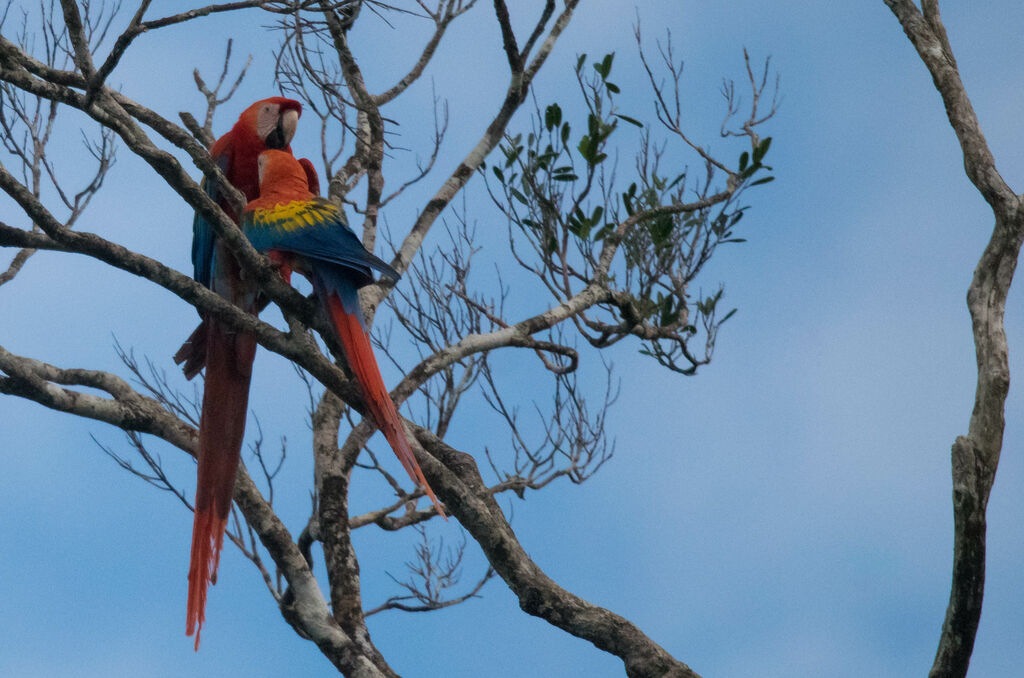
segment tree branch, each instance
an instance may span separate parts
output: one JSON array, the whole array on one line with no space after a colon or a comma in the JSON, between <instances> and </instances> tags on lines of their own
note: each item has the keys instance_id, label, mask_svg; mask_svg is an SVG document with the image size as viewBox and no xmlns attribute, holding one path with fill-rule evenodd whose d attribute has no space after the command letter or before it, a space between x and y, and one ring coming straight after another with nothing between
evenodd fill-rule
<instances>
[{"instance_id":1,"label":"tree branch","mask_svg":"<svg viewBox=\"0 0 1024 678\"><path fill-rule=\"evenodd\" d=\"M465 4L460 0L456 5L456 0L439 0L439 6L437 12L429 14L435 23L435 30L417 61L408 73L404 76L392 87L380 94L373 96L374 104L381 106L393 100L403 92L421 76L432 58L448 27L454 19L470 9L475 4L477 0L468 0Z\"/></svg>"},{"instance_id":2,"label":"tree branch","mask_svg":"<svg viewBox=\"0 0 1024 678\"><path fill-rule=\"evenodd\" d=\"M519 543L497 504L483 483L473 457L450 447L426 429L415 427L417 440L437 459L421 459L424 473L444 504L480 545L491 564L517 597L522 609L622 659L628 676L635 678L671 677L676 678L700 678L688 666L677 660L628 621L565 590L548 577L530 558Z\"/></svg>"},{"instance_id":3,"label":"tree branch","mask_svg":"<svg viewBox=\"0 0 1024 678\"><path fill-rule=\"evenodd\" d=\"M935 86L942 98L950 122L961 145L967 176L994 210L1005 211L1015 205L1016 197L997 170L975 112L961 80L952 52L938 13L938 6L935 0L924 3L929 15L925 17L911 0L883 0L897 18L931 75Z\"/></svg>"},{"instance_id":4,"label":"tree branch","mask_svg":"<svg viewBox=\"0 0 1024 678\"><path fill-rule=\"evenodd\" d=\"M958 437L952 447L954 534L953 574L950 597L930 678L964 678L967 673L980 618L984 593L986 508L998 466L1005 423L1005 406L1009 385L1008 347L1004 324L1005 304L1024 239L1024 220L1019 197L1012 192L999 173L958 72L936 0L923 0L923 15L910 0L885 0L929 71L945 105L947 115L961 145L966 174L994 211L994 230L976 268L966 298L972 321L978 373L975 400L967 436Z\"/></svg>"}]
</instances>

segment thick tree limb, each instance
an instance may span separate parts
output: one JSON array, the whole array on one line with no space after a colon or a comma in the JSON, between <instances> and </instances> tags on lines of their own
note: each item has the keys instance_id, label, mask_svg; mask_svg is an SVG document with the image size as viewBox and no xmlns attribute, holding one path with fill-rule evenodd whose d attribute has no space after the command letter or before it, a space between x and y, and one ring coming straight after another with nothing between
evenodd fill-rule
<instances>
[{"instance_id":1,"label":"thick tree limb","mask_svg":"<svg viewBox=\"0 0 1024 678\"><path fill-rule=\"evenodd\" d=\"M552 580L532 561L518 541L497 503L482 481L473 456L452 448L425 429L416 426L416 439L437 459L421 459L424 473L444 504L480 545L492 566L516 595L523 610L591 643L623 660L627 675L633 678L700 678L687 665L677 660L627 620L565 590Z\"/></svg>"},{"instance_id":2,"label":"thick tree limb","mask_svg":"<svg viewBox=\"0 0 1024 678\"><path fill-rule=\"evenodd\" d=\"M367 629L363 611L358 558L352 543L348 511L348 488L352 466L338 450L338 431L343 409L342 403L330 394L324 394L313 415L315 472L317 483L317 519L330 587L332 613L335 621L360 649L361 654L369 658L382 675L395 676L382 655L374 645Z\"/></svg>"},{"instance_id":3,"label":"thick tree limb","mask_svg":"<svg viewBox=\"0 0 1024 678\"><path fill-rule=\"evenodd\" d=\"M958 72L936 0L923 0L923 13L909 0L885 0L924 62L945 104L947 115L961 145L966 174L991 207L995 218L993 233L979 261L966 296L972 322L978 372L975 400L967 436L958 437L952 447L953 502L955 523L953 573L950 597L935 660L929 675L933 678L963 678L967 673L980 618L984 593L986 509L1001 452L1009 378L1008 351L1004 323L1006 300L1024 238L1024 216L1021 212L1020 197L1014 194L999 173Z\"/></svg>"},{"instance_id":4,"label":"thick tree limb","mask_svg":"<svg viewBox=\"0 0 1024 678\"><path fill-rule=\"evenodd\" d=\"M975 112L962 82L938 12L938 3L934 0L924 3L925 15L921 13L911 0L884 0L896 16L929 72L946 108L947 115L961 145L967 176L994 210L1004 211L1013 208L1016 203L1016 196L996 169L994 158L989 149Z\"/></svg>"}]
</instances>

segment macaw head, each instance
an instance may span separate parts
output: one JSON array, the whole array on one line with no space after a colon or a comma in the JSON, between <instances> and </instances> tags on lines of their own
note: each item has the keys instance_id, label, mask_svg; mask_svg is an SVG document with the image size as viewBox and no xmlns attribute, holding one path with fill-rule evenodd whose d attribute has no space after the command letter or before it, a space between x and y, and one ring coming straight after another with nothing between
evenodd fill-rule
<instances>
[{"instance_id":1,"label":"macaw head","mask_svg":"<svg viewBox=\"0 0 1024 678\"><path fill-rule=\"evenodd\" d=\"M237 124L258 137L265 147L271 149L287 149L295 133L298 119L301 114L301 106L300 102L282 97L272 97L252 103L241 115Z\"/></svg>"}]
</instances>

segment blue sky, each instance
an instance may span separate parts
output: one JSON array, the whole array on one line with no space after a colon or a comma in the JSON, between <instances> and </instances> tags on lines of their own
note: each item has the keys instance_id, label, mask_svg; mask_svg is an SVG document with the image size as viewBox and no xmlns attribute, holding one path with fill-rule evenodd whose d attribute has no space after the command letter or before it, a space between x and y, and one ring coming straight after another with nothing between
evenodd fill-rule
<instances>
[{"instance_id":1,"label":"blue sky","mask_svg":"<svg viewBox=\"0 0 1024 678\"><path fill-rule=\"evenodd\" d=\"M948 448L967 427L976 375L964 292L991 228L991 215L963 174L960 151L926 71L884 3L664 2L634 8L616 3L585 3L537 83L538 100L567 99L576 54L616 51L615 73L631 116L654 119L632 42L631 25L637 13L650 40L668 25L685 64L689 129L730 158L740 150L717 139L721 77L742 78L742 46L759 58L769 54L782 77L783 106L769 128L776 182L747 194L751 210L740 226L747 243L720 251L702 284L726 286L726 302L740 310L722 330L714 362L693 379L673 375L622 343L612 351L623 393L610 418L616 456L591 480L504 502L526 551L562 586L625 616L705 677L923 676L931 665L948 595L952 534ZM211 599L199 654L183 634L186 564L192 521L180 503L121 472L89 439L123 446L117 431L7 397L1 400L0 573L5 597L0 674L14 676L332 675L331 665L284 624L253 567L228 548ZM61 365L119 370L111 336L171 369L169 357L194 324L195 311L167 293L82 258L41 252L0 295L0 345ZM520 611L512 594L495 580L477 601L429 615L384 614L371 619L373 638L396 671L406 676L620 676L621 662ZM265 16L250 14L236 25L223 18L141 37L114 77L126 93L172 118L180 110L201 111L190 69L216 74L225 36L236 38L236 54L254 54L253 73L216 123L222 133L244 104L271 92ZM1002 461L990 504L988 586L971 676L1011 676L1024 659L1024 560L1020 391L1011 387ZM1018 123L1024 97L1014 78L1023 57L1024 5L995 1L982 12L950 3L943 13L960 69L1003 175L1014 188L1024 165ZM189 210L123 149L106 187L79 225L189 271ZM438 94L448 99L453 123L439 168L452 167L496 110L503 58L486 2L454 25L432 71ZM251 401L270 440L287 434L291 453L277 488L281 514L294 533L305 523L310 473L304 396L285 361L262 351ZM414 537L361 531L356 535L368 605L395 593L386 571L400 577ZM392 32L368 16L372 32L354 39L370 81L382 84L403 71L419 41L404 37L416 23L401 19ZM410 168L432 92L427 78L391 111L413 150L392 161ZM453 430L453 443L475 453L504 449L499 429L466 421ZM473 185L470 196L484 248L503 248L506 228ZM1021 373L1022 299L1013 290L1006 310L1012 374ZM154 445L190 493L192 464L175 450ZM408 223L423 197L413 192L386 216L396 230ZM76 173L76 122L65 129L69 151L58 156L61 169ZM370 508L387 490L369 483L355 491L356 507ZM431 536L459 539L455 522L431 527ZM299 131L296 153L315 154L314 137ZM485 566L475 553L465 567L468 582Z\"/></svg>"}]
</instances>

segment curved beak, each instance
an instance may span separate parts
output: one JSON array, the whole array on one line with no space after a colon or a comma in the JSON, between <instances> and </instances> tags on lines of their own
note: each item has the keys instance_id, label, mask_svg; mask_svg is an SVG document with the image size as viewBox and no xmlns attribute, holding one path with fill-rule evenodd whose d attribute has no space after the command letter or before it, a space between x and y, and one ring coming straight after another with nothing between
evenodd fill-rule
<instances>
[{"instance_id":1,"label":"curved beak","mask_svg":"<svg viewBox=\"0 0 1024 678\"><path fill-rule=\"evenodd\" d=\"M287 109L279 117L277 125L265 139L265 143L268 148L282 150L286 148L290 143L296 131L299 115L299 111L292 109Z\"/></svg>"}]
</instances>

